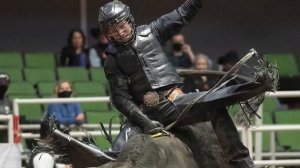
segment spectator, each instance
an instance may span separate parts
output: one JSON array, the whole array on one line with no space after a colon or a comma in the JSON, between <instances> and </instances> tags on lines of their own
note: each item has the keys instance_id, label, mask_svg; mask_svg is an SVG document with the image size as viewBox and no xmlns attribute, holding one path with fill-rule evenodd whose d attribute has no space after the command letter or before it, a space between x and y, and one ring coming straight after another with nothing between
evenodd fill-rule
<instances>
[{"instance_id":1,"label":"spectator","mask_svg":"<svg viewBox=\"0 0 300 168\"><path fill-rule=\"evenodd\" d=\"M173 65L177 68L191 68L192 65L194 61L195 57L190 45L185 42L185 39L183 34L175 34L171 39L172 51L168 54L169 58Z\"/></svg>"},{"instance_id":2,"label":"spectator","mask_svg":"<svg viewBox=\"0 0 300 168\"><path fill-rule=\"evenodd\" d=\"M185 78L184 83L183 90L186 92L201 91L207 91L217 83L217 79L213 77L209 76L202 76L198 75L196 76L190 76ZM211 68L212 64L211 60L205 55L203 54L198 54L196 58L195 57L194 68L196 70L208 70Z\"/></svg>"},{"instance_id":3,"label":"spectator","mask_svg":"<svg viewBox=\"0 0 300 168\"><path fill-rule=\"evenodd\" d=\"M1 73L0 74L0 114L6 114L4 115L11 114L12 110L11 112L11 102L7 99L5 95L7 90L8 90L10 82L10 78L7 74Z\"/></svg>"},{"instance_id":4,"label":"spectator","mask_svg":"<svg viewBox=\"0 0 300 168\"><path fill-rule=\"evenodd\" d=\"M229 51L224 55L218 58L219 69L225 72L229 71L239 60L239 57L237 52L233 50L232 50L230 51ZM243 83L243 81L239 79L236 78L232 80L225 85L228 86L237 84L242 83Z\"/></svg>"},{"instance_id":5,"label":"spectator","mask_svg":"<svg viewBox=\"0 0 300 168\"><path fill-rule=\"evenodd\" d=\"M60 61L61 65L64 66L77 66L89 68L90 63L89 62L88 55L88 51L89 50L85 49L85 37L84 33L80 30L78 29L74 29L69 33L68 40L68 45L61 50Z\"/></svg>"},{"instance_id":6,"label":"spectator","mask_svg":"<svg viewBox=\"0 0 300 168\"><path fill-rule=\"evenodd\" d=\"M224 55L218 58L218 63L220 66L220 70L224 71L225 72L229 71L239 60L239 57L237 52L233 50L229 51Z\"/></svg>"},{"instance_id":7,"label":"spectator","mask_svg":"<svg viewBox=\"0 0 300 168\"><path fill-rule=\"evenodd\" d=\"M58 103L54 104L49 104L47 114L48 117L53 116L51 115L55 116L56 122L57 120L60 124L68 126L72 124L82 124L85 120L84 114L81 110L80 105L79 103ZM73 96L73 88L71 84L67 81L62 80L64 81L59 81L54 90L54 96L58 98L68 98Z\"/></svg>"},{"instance_id":8,"label":"spectator","mask_svg":"<svg viewBox=\"0 0 300 168\"><path fill-rule=\"evenodd\" d=\"M107 47L109 43L109 42L105 35L100 32L99 28L94 28L92 29L91 30L91 35L97 40L97 44L90 48L89 53L89 60L92 68L93 67L102 67L104 66L104 62L106 58L105 50Z\"/></svg>"},{"instance_id":9,"label":"spectator","mask_svg":"<svg viewBox=\"0 0 300 168\"><path fill-rule=\"evenodd\" d=\"M11 106L11 102L7 99L5 95L7 90L8 90L10 82L10 78L7 74L1 73L0 74L0 115L5 115L12 114ZM0 143L6 143L8 142L7 131L8 130L0 130ZM0 122L0 126L1 125L5 123Z\"/></svg>"}]
</instances>

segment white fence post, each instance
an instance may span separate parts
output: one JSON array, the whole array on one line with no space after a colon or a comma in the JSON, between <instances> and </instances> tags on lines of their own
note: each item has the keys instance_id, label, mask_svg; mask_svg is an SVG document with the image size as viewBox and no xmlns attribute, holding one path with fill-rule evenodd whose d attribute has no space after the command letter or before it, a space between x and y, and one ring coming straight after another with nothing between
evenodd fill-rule
<instances>
[{"instance_id":1,"label":"white fence post","mask_svg":"<svg viewBox=\"0 0 300 168\"><path fill-rule=\"evenodd\" d=\"M255 160L262 160L262 132L255 132ZM255 123L257 127L261 126L263 124L263 120L262 122L264 116L263 111L263 105L260 105L260 106L257 111L258 115L262 117L262 119L256 118Z\"/></svg>"},{"instance_id":2,"label":"white fence post","mask_svg":"<svg viewBox=\"0 0 300 168\"><path fill-rule=\"evenodd\" d=\"M274 138L276 131L300 131L300 124L296 125L263 125L261 120L256 120L257 127L250 128L246 131L238 128L241 134L241 138L244 143L250 148L249 150L252 155L252 149L253 145L252 138L252 134L254 131L256 136L255 141L255 161L256 166L277 166L300 165L300 159L279 160L275 160L277 156L291 156L299 158L300 154L299 152L290 152L286 154L282 153L276 153L276 146ZM13 101L14 115L18 117L19 115L19 104L38 104L61 103L86 102L109 102L109 97L95 97L91 98L59 98L41 99L16 99ZM267 153L268 156L271 156L271 160L261 160L266 153L262 153L262 132L267 132L271 132L271 137L272 141L270 145L271 149L271 154ZM265 96L272 97L277 97L281 98L284 97L288 98L295 97L300 97L300 91L279 91ZM263 111L261 105L259 108L258 114L263 117ZM82 133L75 132L71 135L78 136L82 136ZM101 132L92 132L96 135L101 135ZM8 127L11 131L14 128L10 128L12 125L12 121ZM33 136L31 135L26 135L27 139Z\"/></svg>"}]
</instances>

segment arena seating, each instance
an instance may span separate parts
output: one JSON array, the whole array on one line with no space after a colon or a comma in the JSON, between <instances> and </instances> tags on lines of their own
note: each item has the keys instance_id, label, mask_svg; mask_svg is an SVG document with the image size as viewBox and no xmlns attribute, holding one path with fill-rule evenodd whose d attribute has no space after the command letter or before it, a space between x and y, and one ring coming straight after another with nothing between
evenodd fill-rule
<instances>
[{"instance_id":1,"label":"arena seating","mask_svg":"<svg viewBox=\"0 0 300 168\"><path fill-rule=\"evenodd\" d=\"M103 86L107 87L108 85L108 83L104 73L104 69L102 68L91 68L90 71L91 80L94 82L100 82Z\"/></svg>"},{"instance_id":2,"label":"arena seating","mask_svg":"<svg viewBox=\"0 0 300 168\"><path fill-rule=\"evenodd\" d=\"M299 124L300 118L300 110L290 110L284 109L287 107L281 107L278 100L276 98L270 97L266 97L263 104L263 116L262 120L263 124ZM276 135L276 151L278 152L289 151L300 151L300 144L299 146L300 138L300 134L297 133L292 131L283 131L281 132L277 132ZM262 148L264 152L270 152L270 132L263 132L262 135ZM255 134L253 134L253 142L255 142ZM236 111L236 105L233 109ZM233 113L234 115L234 112L230 112Z\"/></svg>"},{"instance_id":3,"label":"arena seating","mask_svg":"<svg viewBox=\"0 0 300 168\"><path fill-rule=\"evenodd\" d=\"M39 52L35 53L25 53L25 64L27 68L54 68L56 67L56 63L55 58L53 53L45 52Z\"/></svg>"},{"instance_id":4,"label":"arena seating","mask_svg":"<svg viewBox=\"0 0 300 168\"><path fill-rule=\"evenodd\" d=\"M3 68L22 68L23 66L23 60L21 54L22 53L12 52L9 52L5 53L0 53L0 67Z\"/></svg>"},{"instance_id":5,"label":"arena seating","mask_svg":"<svg viewBox=\"0 0 300 168\"><path fill-rule=\"evenodd\" d=\"M272 97L266 97L263 104L263 114L262 123L265 124L274 124L274 112L279 109L280 109L280 105L277 99ZM266 151L264 152L270 151L270 133L268 132L263 132L262 134L263 138L262 147L263 151ZM276 149L279 150L280 150L280 148Z\"/></svg>"},{"instance_id":6,"label":"arena seating","mask_svg":"<svg viewBox=\"0 0 300 168\"><path fill-rule=\"evenodd\" d=\"M55 85L56 85L56 81L51 81L53 82L40 82L37 84L38 94L40 97L44 98L48 98L53 97L53 93Z\"/></svg>"},{"instance_id":7,"label":"arena seating","mask_svg":"<svg viewBox=\"0 0 300 168\"><path fill-rule=\"evenodd\" d=\"M76 90L75 95L79 97L83 97L106 96L108 92L108 83L105 77L103 68L91 68L89 71L83 68L67 67L58 67L56 63L56 58L53 53L45 52L27 53L23 54L16 52L7 52L3 53L0 53L0 72L4 72L9 74L11 78L11 84L7 94L10 100L17 98L48 98L53 96L53 89L57 81L61 79L72 81ZM286 124L299 123L300 110L282 110L279 106L278 100L273 98L266 98L264 102L264 107L263 124ZM110 106L106 103L82 103L82 109L86 112L88 123L99 123L100 121L107 123L112 116L117 116L119 113L115 110L111 111ZM297 64L297 60L292 54L265 54L269 60L276 60L281 77L287 77L292 78L299 75L299 70ZM300 145L296 143L300 141L299 136L298 136L292 132L281 132L276 134L278 141L278 150L282 151L283 149L290 150L300 150ZM26 116L26 120L38 120L41 118L46 107L39 105L20 105L20 114ZM269 151L270 141L270 137L269 133L263 133L263 151ZM237 112L238 104L229 109L232 116ZM96 139L99 144L104 143L106 147L108 144L103 142L103 137ZM115 119L112 123L116 123L119 121Z\"/></svg>"},{"instance_id":8,"label":"arena seating","mask_svg":"<svg viewBox=\"0 0 300 168\"><path fill-rule=\"evenodd\" d=\"M42 106L38 104L23 104L19 106L20 117L21 116L23 118L21 122L24 123L38 123L41 119L43 115L43 113ZM35 95L13 95L8 98L12 100L14 99L17 98L23 99L34 98L39 98Z\"/></svg>"},{"instance_id":9,"label":"arena seating","mask_svg":"<svg viewBox=\"0 0 300 168\"><path fill-rule=\"evenodd\" d=\"M107 96L107 88L108 86L104 74L103 68L93 68L89 71L83 68L71 67L58 67L56 63L56 58L52 52L36 52L30 53L8 52L0 52L0 71L9 74L11 78L11 84L7 94L8 97L11 101L15 98L48 98L53 97L53 88L58 80L69 80L74 84L75 90L75 96L80 97L86 97ZM39 105L20 105L20 111L21 115L25 115L27 120L36 120L41 118L44 111L45 111L46 107ZM108 103L82 103L82 107L83 111L94 112L90 114L102 115L98 112L109 112L110 110Z\"/></svg>"},{"instance_id":10,"label":"arena seating","mask_svg":"<svg viewBox=\"0 0 300 168\"><path fill-rule=\"evenodd\" d=\"M279 71L279 75L282 76L292 76L299 75L299 70L297 65L297 61L293 54L265 54L266 58L271 62L272 62L276 61Z\"/></svg>"},{"instance_id":11,"label":"arena seating","mask_svg":"<svg viewBox=\"0 0 300 168\"><path fill-rule=\"evenodd\" d=\"M56 80L56 75L54 69L48 68L25 68L24 71L25 79L27 82L31 82L32 84L36 84L40 82L55 82Z\"/></svg>"},{"instance_id":12,"label":"arena seating","mask_svg":"<svg viewBox=\"0 0 300 168\"><path fill-rule=\"evenodd\" d=\"M286 150L293 151L300 151L300 134L297 132L289 131L291 132L286 131L284 132L279 132L276 134L278 142L278 145L282 147ZM275 123L278 124L299 124L300 118L300 111L299 109L297 110L292 110L276 111L275 114Z\"/></svg>"},{"instance_id":13,"label":"arena seating","mask_svg":"<svg viewBox=\"0 0 300 168\"><path fill-rule=\"evenodd\" d=\"M79 96L85 97L88 96L106 96L106 89L101 83L91 82L74 82L74 86L76 91L76 95Z\"/></svg>"},{"instance_id":14,"label":"arena seating","mask_svg":"<svg viewBox=\"0 0 300 168\"><path fill-rule=\"evenodd\" d=\"M88 74L86 69L78 67L59 67L57 68L58 78L60 80L67 80L71 82L88 82L89 80Z\"/></svg>"},{"instance_id":15,"label":"arena seating","mask_svg":"<svg viewBox=\"0 0 300 168\"><path fill-rule=\"evenodd\" d=\"M0 72L9 74L10 78L11 78L11 82L20 82L24 81L22 70L19 68L7 68L0 66Z\"/></svg>"},{"instance_id":16,"label":"arena seating","mask_svg":"<svg viewBox=\"0 0 300 168\"><path fill-rule=\"evenodd\" d=\"M12 95L36 95L35 89L34 88L32 84L28 82L14 82L16 83L11 83L7 92L8 97L10 97Z\"/></svg>"}]
</instances>

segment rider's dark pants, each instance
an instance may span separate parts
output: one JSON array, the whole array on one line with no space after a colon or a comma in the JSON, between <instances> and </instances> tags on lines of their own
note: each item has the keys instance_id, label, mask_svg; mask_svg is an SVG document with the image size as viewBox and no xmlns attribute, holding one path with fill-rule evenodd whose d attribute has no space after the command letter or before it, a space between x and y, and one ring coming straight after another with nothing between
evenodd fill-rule
<instances>
[{"instance_id":1,"label":"rider's dark pants","mask_svg":"<svg viewBox=\"0 0 300 168\"><path fill-rule=\"evenodd\" d=\"M239 136L235 126L232 121L226 109L223 107L216 104L213 107L215 99L211 98L206 99L201 99L196 102L190 110L190 112L197 115L199 121L210 121L217 136L224 153L228 160L230 166L234 168L242 168L255 167L251 158L250 158L248 149L243 145L239 138ZM204 93L200 92L185 94L179 95L172 103L167 99L163 100L156 105L150 108L148 107L144 109L144 113L151 119L161 122L164 126L168 125L176 120L178 116L187 105L198 95ZM173 133L176 135L176 131L170 131Z\"/></svg>"}]
</instances>

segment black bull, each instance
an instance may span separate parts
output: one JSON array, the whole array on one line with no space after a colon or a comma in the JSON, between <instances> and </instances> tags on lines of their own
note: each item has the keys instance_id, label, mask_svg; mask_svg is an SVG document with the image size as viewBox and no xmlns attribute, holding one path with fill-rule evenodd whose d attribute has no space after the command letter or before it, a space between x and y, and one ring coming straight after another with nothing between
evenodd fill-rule
<instances>
[{"instance_id":1,"label":"black bull","mask_svg":"<svg viewBox=\"0 0 300 168\"><path fill-rule=\"evenodd\" d=\"M72 138L56 129L53 133L54 137L63 142L69 142L67 147L68 151L65 151L69 158L70 162L74 168L96 167L103 168L163 168L196 168L219 167L225 168L229 167L213 129L209 122L206 122L182 127L176 130L176 137L172 135L153 138L148 135L142 134L135 136L129 140L124 146L116 159L112 158L108 156L102 157L106 154L96 147L88 145ZM184 143L181 140L189 143L190 148Z\"/></svg>"},{"instance_id":2,"label":"black bull","mask_svg":"<svg viewBox=\"0 0 300 168\"><path fill-rule=\"evenodd\" d=\"M145 168L149 167L164 167L168 168L185 167L228 167L225 157L220 146L217 138L209 122L201 123L197 123L197 118L202 118L196 114L201 114L199 113L187 113L174 125L181 128L176 128L176 135L179 139L165 136L157 138L152 138L148 135L141 135L134 137L127 142L116 160L108 156L96 147L84 144L66 135L64 136L60 131L55 130L53 136L62 141L69 141L68 149L70 149L68 152L73 167L77 168L93 166L110 167L121 168L133 167L137 168L141 167ZM224 100L231 96L233 97L232 101L245 100L264 92L266 90L265 86L256 82L250 82L235 88L229 89L230 94L227 97L226 91L220 95L224 96ZM204 99L209 101L211 97L220 96L213 93ZM218 103L221 103L219 107L222 107L223 99ZM101 165L106 162L108 164ZM189 149L186 144L190 147Z\"/></svg>"}]
</instances>

